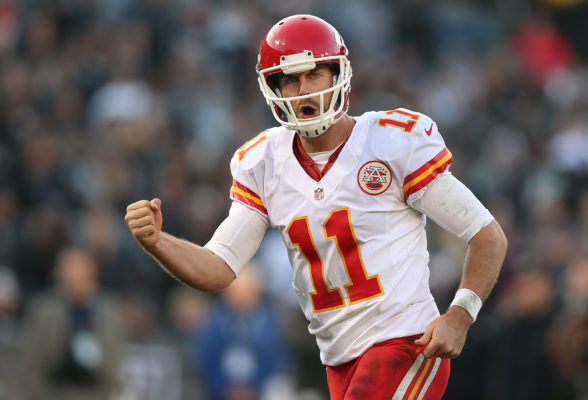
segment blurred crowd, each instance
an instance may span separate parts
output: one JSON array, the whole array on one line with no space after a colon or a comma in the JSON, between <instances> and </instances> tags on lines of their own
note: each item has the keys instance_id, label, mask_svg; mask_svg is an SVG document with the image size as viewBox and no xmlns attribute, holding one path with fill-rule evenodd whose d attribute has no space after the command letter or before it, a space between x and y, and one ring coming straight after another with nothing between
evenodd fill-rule
<instances>
[{"instance_id":1,"label":"blurred crowd","mask_svg":"<svg viewBox=\"0 0 588 400\"><path fill-rule=\"evenodd\" d=\"M269 231L257 255L234 285L219 294L207 295L185 288L163 272L134 242L123 220L127 205L140 199L162 198L164 230L204 245L229 208L230 156L241 144L275 123L259 91L254 68L260 43L267 30L282 17L297 13L313 13L331 22L345 38L353 68L350 115L403 107L426 113L435 119L454 157L453 172L486 204L505 230L510 247L500 280L471 330L462 356L453 361L447 399L588 399L588 22L588 3L581 0L508 1L342 0L0 0L0 400L39 399L177 400L192 399L326 399L326 375L290 288L291 273L285 249L274 231ZM448 307L458 283L465 245L430 222L431 285L441 311Z\"/></svg>"}]
</instances>

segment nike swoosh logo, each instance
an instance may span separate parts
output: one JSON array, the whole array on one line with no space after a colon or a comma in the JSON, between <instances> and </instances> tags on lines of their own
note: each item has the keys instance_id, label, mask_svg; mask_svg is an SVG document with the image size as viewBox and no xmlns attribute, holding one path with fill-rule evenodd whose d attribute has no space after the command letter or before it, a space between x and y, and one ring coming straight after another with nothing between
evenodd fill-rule
<instances>
[{"instance_id":1,"label":"nike swoosh logo","mask_svg":"<svg viewBox=\"0 0 588 400\"><path fill-rule=\"evenodd\" d=\"M430 136L432 132L433 124L433 122L428 130L427 128L425 131L425 133L429 136Z\"/></svg>"}]
</instances>

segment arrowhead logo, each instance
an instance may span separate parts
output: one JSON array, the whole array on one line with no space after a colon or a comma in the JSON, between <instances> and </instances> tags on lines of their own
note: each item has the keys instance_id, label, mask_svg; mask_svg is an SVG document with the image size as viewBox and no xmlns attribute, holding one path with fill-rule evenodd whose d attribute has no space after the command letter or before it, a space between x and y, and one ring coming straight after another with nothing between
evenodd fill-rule
<instances>
[{"instance_id":1,"label":"arrowhead logo","mask_svg":"<svg viewBox=\"0 0 588 400\"><path fill-rule=\"evenodd\" d=\"M392 178L392 174L390 168L384 163L380 161L374 160L366 163L360 168L358 175L358 183L361 189L366 193L373 196L378 195L385 192L391 184Z\"/></svg>"}]
</instances>

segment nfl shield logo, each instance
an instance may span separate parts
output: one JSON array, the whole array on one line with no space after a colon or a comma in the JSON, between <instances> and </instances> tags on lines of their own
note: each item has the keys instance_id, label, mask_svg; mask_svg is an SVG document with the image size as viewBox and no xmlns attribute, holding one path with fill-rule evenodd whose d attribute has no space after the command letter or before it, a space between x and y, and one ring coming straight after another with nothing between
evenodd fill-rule
<instances>
[{"instance_id":1,"label":"nfl shield logo","mask_svg":"<svg viewBox=\"0 0 588 400\"><path fill-rule=\"evenodd\" d=\"M324 197L324 192L323 188L316 188L314 191L314 199L317 200L322 200Z\"/></svg>"}]
</instances>

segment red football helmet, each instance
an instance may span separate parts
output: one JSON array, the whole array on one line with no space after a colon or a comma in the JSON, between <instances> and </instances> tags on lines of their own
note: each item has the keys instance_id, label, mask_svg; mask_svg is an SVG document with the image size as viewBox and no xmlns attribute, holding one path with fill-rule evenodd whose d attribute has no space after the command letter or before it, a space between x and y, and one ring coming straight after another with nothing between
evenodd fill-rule
<instances>
[{"instance_id":1,"label":"red football helmet","mask_svg":"<svg viewBox=\"0 0 588 400\"><path fill-rule=\"evenodd\" d=\"M341 118L347 110L349 101L350 83L352 73L350 64L347 58L348 51L339 33L329 24L320 18L310 15L293 15L282 20L272 27L261 44L258 58L257 71L260 88L277 121L284 126L308 137L315 137L320 135ZM326 90L310 94L285 98L281 96L275 77L278 73L289 74L297 74L314 69L317 64L327 64L334 73L333 86ZM292 106L292 102L320 95L320 116L306 119L298 119ZM325 94L333 92L330 104L326 108L324 102Z\"/></svg>"}]
</instances>

